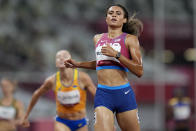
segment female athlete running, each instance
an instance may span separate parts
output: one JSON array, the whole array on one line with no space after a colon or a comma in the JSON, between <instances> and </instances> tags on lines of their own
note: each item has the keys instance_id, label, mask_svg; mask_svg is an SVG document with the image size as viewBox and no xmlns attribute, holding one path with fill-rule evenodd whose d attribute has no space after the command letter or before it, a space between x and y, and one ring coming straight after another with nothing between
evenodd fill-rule
<instances>
[{"instance_id":1,"label":"female athlete running","mask_svg":"<svg viewBox=\"0 0 196 131\"><path fill-rule=\"evenodd\" d=\"M64 63L66 67L73 68L79 68L96 69L98 78L98 87L96 93L94 105L95 109L95 123L94 127L95 131L110 131L114 130L114 112L118 123L120 127L123 131L138 131L140 130L137 106L135 98L134 93L128 81L127 72L129 71L140 78L143 74L143 70L142 59L138 38L143 28L143 26L141 22L133 17L129 18L127 10L121 5L113 5L108 8L106 15L106 22L108 26L108 32L100 34L94 36L94 40L96 57L96 61L82 62L77 62L71 59L65 61Z\"/></svg>"}]
</instances>

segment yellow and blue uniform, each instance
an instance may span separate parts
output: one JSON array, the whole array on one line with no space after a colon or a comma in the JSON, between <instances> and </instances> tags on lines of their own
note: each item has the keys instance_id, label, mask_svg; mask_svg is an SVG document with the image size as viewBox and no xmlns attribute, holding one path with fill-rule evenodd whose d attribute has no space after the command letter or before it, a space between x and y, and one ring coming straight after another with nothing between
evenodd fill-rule
<instances>
[{"instance_id":1,"label":"yellow and blue uniform","mask_svg":"<svg viewBox=\"0 0 196 131\"><path fill-rule=\"evenodd\" d=\"M60 73L61 72L57 72L56 75L56 86L55 90L56 104L56 108L57 112L65 114L68 114L78 112L85 109L86 107L86 93L85 89L81 88L80 84L79 86L78 74L78 70L76 69L74 69L74 73L73 80L72 84L70 86L66 86L61 82ZM66 125L73 131L86 125L87 123L85 118L84 118L80 120L70 120L62 118L61 118L57 116L56 119L56 121L60 122Z\"/></svg>"},{"instance_id":2,"label":"yellow and blue uniform","mask_svg":"<svg viewBox=\"0 0 196 131\"><path fill-rule=\"evenodd\" d=\"M189 121L191 114L191 99L187 97L177 98L179 97L175 97L173 98L169 101L169 105L173 108L173 114L175 126L174 130L177 131L190 131L190 121Z\"/></svg>"},{"instance_id":3,"label":"yellow and blue uniform","mask_svg":"<svg viewBox=\"0 0 196 131\"><path fill-rule=\"evenodd\" d=\"M174 115L174 119L177 121L181 121L189 119L189 118L191 114L191 102L190 98L186 97L184 97L180 100L177 98L173 98L169 101L169 105L172 106Z\"/></svg>"}]
</instances>

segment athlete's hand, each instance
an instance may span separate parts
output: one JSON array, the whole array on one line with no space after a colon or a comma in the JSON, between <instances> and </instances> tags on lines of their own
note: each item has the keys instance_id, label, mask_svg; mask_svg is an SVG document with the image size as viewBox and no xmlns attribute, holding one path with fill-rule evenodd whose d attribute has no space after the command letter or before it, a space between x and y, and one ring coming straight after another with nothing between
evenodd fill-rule
<instances>
[{"instance_id":1,"label":"athlete's hand","mask_svg":"<svg viewBox=\"0 0 196 131\"><path fill-rule=\"evenodd\" d=\"M64 62L65 67L70 68L77 68L79 64L79 63L72 59L69 59L65 61Z\"/></svg>"},{"instance_id":2,"label":"athlete's hand","mask_svg":"<svg viewBox=\"0 0 196 131\"><path fill-rule=\"evenodd\" d=\"M25 128L30 126L30 123L28 119L26 118L24 118L21 123L22 126L25 127Z\"/></svg>"},{"instance_id":3,"label":"athlete's hand","mask_svg":"<svg viewBox=\"0 0 196 131\"><path fill-rule=\"evenodd\" d=\"M112 48L108 43L107 45L102 47L101 52L102 54L110 57L116 57L116 55L118 52Z\"/></svg>"}]
</instances>

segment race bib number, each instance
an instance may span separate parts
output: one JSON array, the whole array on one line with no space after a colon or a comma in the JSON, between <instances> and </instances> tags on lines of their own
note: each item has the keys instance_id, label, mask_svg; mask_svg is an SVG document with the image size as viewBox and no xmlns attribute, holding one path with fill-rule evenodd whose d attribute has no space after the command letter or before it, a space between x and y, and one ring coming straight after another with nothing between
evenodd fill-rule
<instances>
[{"instance_id":1,"label":"race bib number","mask_svg":"<svg viewBox=\"0 0 196 131\"><path fill-rule=\"evenodd\" d=\"M63 92L59 91L57 94L57 97L59 102L64 105L71 105L76 104L80 102L80 94L79 90L74 90L72 91L67 92Z\"/></svg>"},{"instance_id":2,"label":"race bib number","mask_svg":"<svg viewBox=\"0 0 196 131\"><path fill-rule=\"evenodd\" d=\"M0 119L3 119L10 120L15 118L16 110L12 107L0 107Z\"/></svg>"},{"instance_id":3,"label":"race bib number","mask_svg":"<svg viewBox=\"0 0 196 131\"><path fill-rule=\"evenodd\" d=\"M101 46L99 44L96 48L96 54L97 62L98 62L102 60L110 60L118 62L120 61L114 58L115 57L110 57L102 54L101 51L102 47L106 46L106 44L105 44ZM110 46L115 50L119 52L121 51L121 45L118 43L110 43Z\"/></svg>"}]
</instances>

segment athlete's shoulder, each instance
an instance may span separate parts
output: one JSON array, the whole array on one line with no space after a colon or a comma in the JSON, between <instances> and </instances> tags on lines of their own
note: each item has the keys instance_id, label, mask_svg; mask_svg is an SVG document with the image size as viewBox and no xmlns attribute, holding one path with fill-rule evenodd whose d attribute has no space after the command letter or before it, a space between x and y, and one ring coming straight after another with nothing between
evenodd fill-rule
<instances>
[{"instance_id":1,"label":"athlete's shoulder","mask_svg":"<svg viewBox=\"0 0 196 131\"><path fill-rule=\"evenodd\" d=\"M80 71L79 73L79 77L80 81L85 83L86 82L90 80L91 79L89 75L85 72Z\"/></svg>"},{"instance_id":2,"label":"athlete's shoulder","mask_svg":"<svg viewBox=\"0 0 196 131\"><path fill-rule=\"evenodd\" d=\"M171 106L176 104L178 101L178 99L174 97L175 98L171 98L169 101L169 105L171 105Z\"/></svg>"},{"instance_id":3,"label":"athlete's shoulder","mask_svg":"<svg viewBox=\"0 0 196 131\"><path fill-rule=\"evenodd\" d=\"M134 35L126 33L126 37L129 38L138 39L138 37Z\"/></svg>"},{"instance_id":4,"label":"athlete's shoulder","mask_svg":"<svg viewBox=\"0 0 196 131\"><path fill-rule=\"evenodd\" d=\"M45 79L44 83L47 85L54 85L54 84L56 80L56 74L54 74L50 76Z\"/></svg>"},{"instance_id":5,"label":"athlete's shoulder","mask_svg":"<svg viewBox=\"0 0 196 131\"><path fill-rule=\"evenodd\" d=\"M79 72L79 76L81 79L85 79L86 78L90 76L85 72L81 71L80 71Z\"/></svg>"},{"instance_id":6,"label":"athlete's shoulder","mask_svg":"<svg viewBox=\"0 0 196 131\"><path fill-rule=\"evenodd\" d=\"M99 41L98 40L102 37L104 33L100 33L102 34L98 34L94 35L93 39L95 44Z\"/></svg>"},{"instance_id":7,"label":"athlete's shoulder","mask_svg":"<svg viewBox=\"0 0 196 131\"><path fill-rule=\"evenodd\" d=\"M191 99L188 97L184 97L183 100L184 102L191 103Z\"/></svg>"},{"instance_id":8,"label":"athlete's shoulder","mask_svg":"<svg viewBox=\"0 0 196 131\"><path fill-rule=\"evenodd\" d=\"M133 41L137 40L138 42L138 37L134 35L128 34L126 36L126 40L130 40Z\"/></svg>"},{"instance_id":9,"label":"athlete's shoulder","mask_svg":"<svg viewBox=\"0 0 196 131\"><path fill-rule=\"evenodd\" d=\"M126 40L124 41L128 44L132 44L130 45L134 44L139 45L139 41L137 36L129 34L126 35Z\"/></svg>"},{"instance_id":10,"label":"athlete's shoulder","mask_svg":"<svg viewBox=\"0 0 196 131\"><path fill-rule=\"evenodd\" d=\"M56 76L56 74L54 74L50 76L45 79L45 81L49 82L55 80Z\"/></svg>"}]
</instances>

